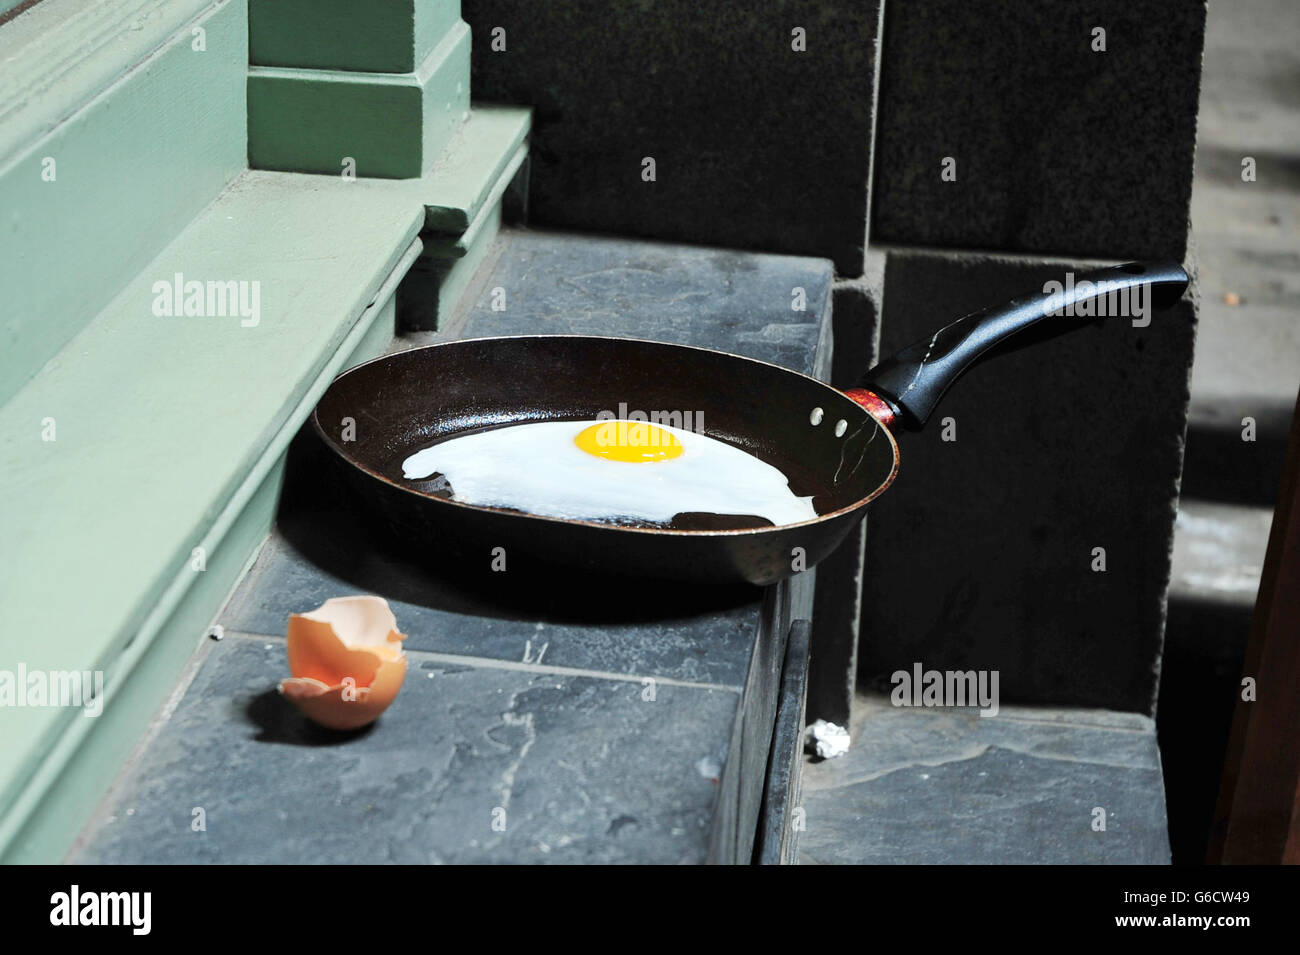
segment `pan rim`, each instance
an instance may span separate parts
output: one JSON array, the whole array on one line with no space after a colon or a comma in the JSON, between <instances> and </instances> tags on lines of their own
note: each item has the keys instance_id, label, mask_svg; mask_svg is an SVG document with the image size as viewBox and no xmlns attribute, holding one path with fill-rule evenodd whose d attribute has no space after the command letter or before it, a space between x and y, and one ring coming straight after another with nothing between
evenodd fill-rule
<instances>
[{"instance_id":1,"label":"pan rim","mask_svg":"<svg viewBox=\"0 0 1300 955\"><path fill-rule=\"evenodd\" d=\"M842 390L810 375L772 362L707 347L631 337L570 334L521 334L450 339L418 346L378 356L344 370L333 379L312 410L311 419L315 432L333 452L354 468L392 488L420 499L501 516L623 533L695 538L718 537L739 537L784 531L817 525L863 508L891 486L900 468L900 453L896 438L888 427ZM760 365L807 380L843 398L865 413L886 436L892 451L892 465L889 476L869 494L844 507L802 522L765 527L724 530L702 530L632 527L596 521L549 516L440 498L406 487L367 466L345 453L325 430L319 419L320 404L326 393L344 378L369 366L408 354L454 345L507 340L531 340L543 338L633 342L693 350Z\"/></svg>"}]
</instances>

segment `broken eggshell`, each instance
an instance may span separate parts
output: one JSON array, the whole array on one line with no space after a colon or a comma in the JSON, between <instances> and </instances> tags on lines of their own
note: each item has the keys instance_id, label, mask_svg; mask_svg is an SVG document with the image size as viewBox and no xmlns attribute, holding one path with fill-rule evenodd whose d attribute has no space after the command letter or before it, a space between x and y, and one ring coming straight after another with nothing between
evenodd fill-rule
<instances>
[{"instance_id":1,"label":"broken eggshell","mask_svg":"<svg viewBox=\"0 0 1300 955\"><path fill-rule=\"evenodd\" d=\"M404 679L407 664L400 643L406 636L397 630L396 620L385 599L375 596L332 597L314 611L290 616L287 635L288 662L292 677L280 681L279 692L314 722L335 730L353 730L375 721L394 700Z\"/></svg>"}]
</instances>

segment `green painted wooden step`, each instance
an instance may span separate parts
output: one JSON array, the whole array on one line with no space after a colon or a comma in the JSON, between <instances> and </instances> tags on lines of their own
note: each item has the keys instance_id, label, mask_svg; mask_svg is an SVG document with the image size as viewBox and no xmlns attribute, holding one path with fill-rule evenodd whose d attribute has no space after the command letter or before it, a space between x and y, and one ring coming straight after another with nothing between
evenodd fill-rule
<instances>
[{"instance_id":1,"label":"green painted wooden step","mask_svg":"<svg viewBox=\"0 0 1300 955\"><path fill-rule=\"evenodd\" d=\"M249 13L251 62L256 65L399 73L411 72L460 19L460 0L329 0L250 0Z\"/></svg>"},{"instance_id":2,"label":"green painted wooden step","mask_svg":"<svg viewBox=\"0 0 1300 955\"><path fill-rule=\"evenodd\" d=\"M414 71L400 74L253 66L248 75L248 125L249 163L252 167L336 174L348 168L358 176L393 178L418 178L428 170L469 110L470 30L460 20Z\"/></svg>"}]
</instances>

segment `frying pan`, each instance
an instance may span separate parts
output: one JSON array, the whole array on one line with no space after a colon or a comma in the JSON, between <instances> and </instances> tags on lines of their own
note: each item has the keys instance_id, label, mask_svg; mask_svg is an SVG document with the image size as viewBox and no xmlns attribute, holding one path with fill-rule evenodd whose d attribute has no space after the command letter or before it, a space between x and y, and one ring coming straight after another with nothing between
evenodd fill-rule
<instances>
[{"instance_id":1,"label":"frying pan","mask_svg":"<svg viewBox=\"0 0 1300 955\"><path fill-rule=\"evenodd\" d=\"M1051 332L1076 327L1073 305L1115 293L1149 309L1168 307L1182 296L1189 278L1179 265L1131 263L1087 273L1053 295L1040 291L967 315L878 364L852 389L841 391L810 377L774 365L709 349L624 338L557 335L521 336L449 341L388 355L347 370L332 383L314 410L313 424L374 527L441 562L488 563L498 559L595 575L768 585L814 565L837 547L896 476L900 460L894 430L921 428L946 390L960 375L1006 339L1052 315ZM466 432L534 421L595 419L622 407L646 411L703 414L703 433L737 446L784 471L795 494L812 497L818 518L780 527L757 518L679 513L669 525L623 525L554 518L456 502L441 475L417 482L403 478L402 461L417 450Z\"/></svg>"}]
</instances>

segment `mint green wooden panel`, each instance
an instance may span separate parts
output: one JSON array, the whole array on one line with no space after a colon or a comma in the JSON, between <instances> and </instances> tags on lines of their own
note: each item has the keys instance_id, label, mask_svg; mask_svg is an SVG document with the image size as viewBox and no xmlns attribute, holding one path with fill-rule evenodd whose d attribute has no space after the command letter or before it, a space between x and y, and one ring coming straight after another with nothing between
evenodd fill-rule
<instances>
[{"instance_id":1,"label":"mint green wooden panel","mask_svg":"<svg viewBox=\"0 0 1300 955\"><path fill-rule=\"evenodd\" d=\"M417 73L393 74L251 67L248 79L249 162L255 167L339 175L347 157L353 158L358 177L415 178L427 171L469 111L469 29L461 22L428 57Z\"/></svg>"},{"instance_id":2,"label":"mint green wooden panel","mask_svg":"<svg viewBox=\"0 0 1300 955\"><path fill-rule=\"evenodd\" d=\"M0 85L8 93L21 93L23 101L5 101L0 160L0 288L6 304L0 320L0 403L8 398L65 344L245 166L245 79L247 52L245 7L239 2L219 5L185 25L152 17L138 39L128 25L117 25L123 36L75 35L108 44L83 53L89 61L70 65L72 88L56 78L32 85L9 73ZM35 17L44 3L0 28L0 54L10 52L22 63L39 54L42 43L58 43L73 26L87 27L75 17L18 51L6 51L5 31ZM124 69L124 61L136 67L103 89L105 69ZM204 30L205 52L192 50L194 27ZM54 181L46 181L47 159L53 161ZM164 42L155 53L147 43ZM49 50L55 60L67 52ZM102 5L110 11L123 4Z\"/></svg>"},{"instance_id":3,"label":"mint green wooden panel","mask_svg":"<svg viewBox=\"0 0 1300 955\"><path fill-rule=\"evenodd\" d=\"M400 73L412 72L460 20L460 0L299 0L250 0L250 61L256 65Z\"/></svg>"},{"instance_id":4,"label":"mint green wooden panel","mask_svg":"<svg viewBox=\"0 0 1300 955\"><path fill-rule=\"evenodd\" d=\"M43 0L0 28L0 116L0 156L10 157L46 133L124 78L125 74L169 46L178 33L190 39L189 27L198 26L215 10L216 0L99 0L91 5L82 0Z\"/></svg>"}]
</instances>

